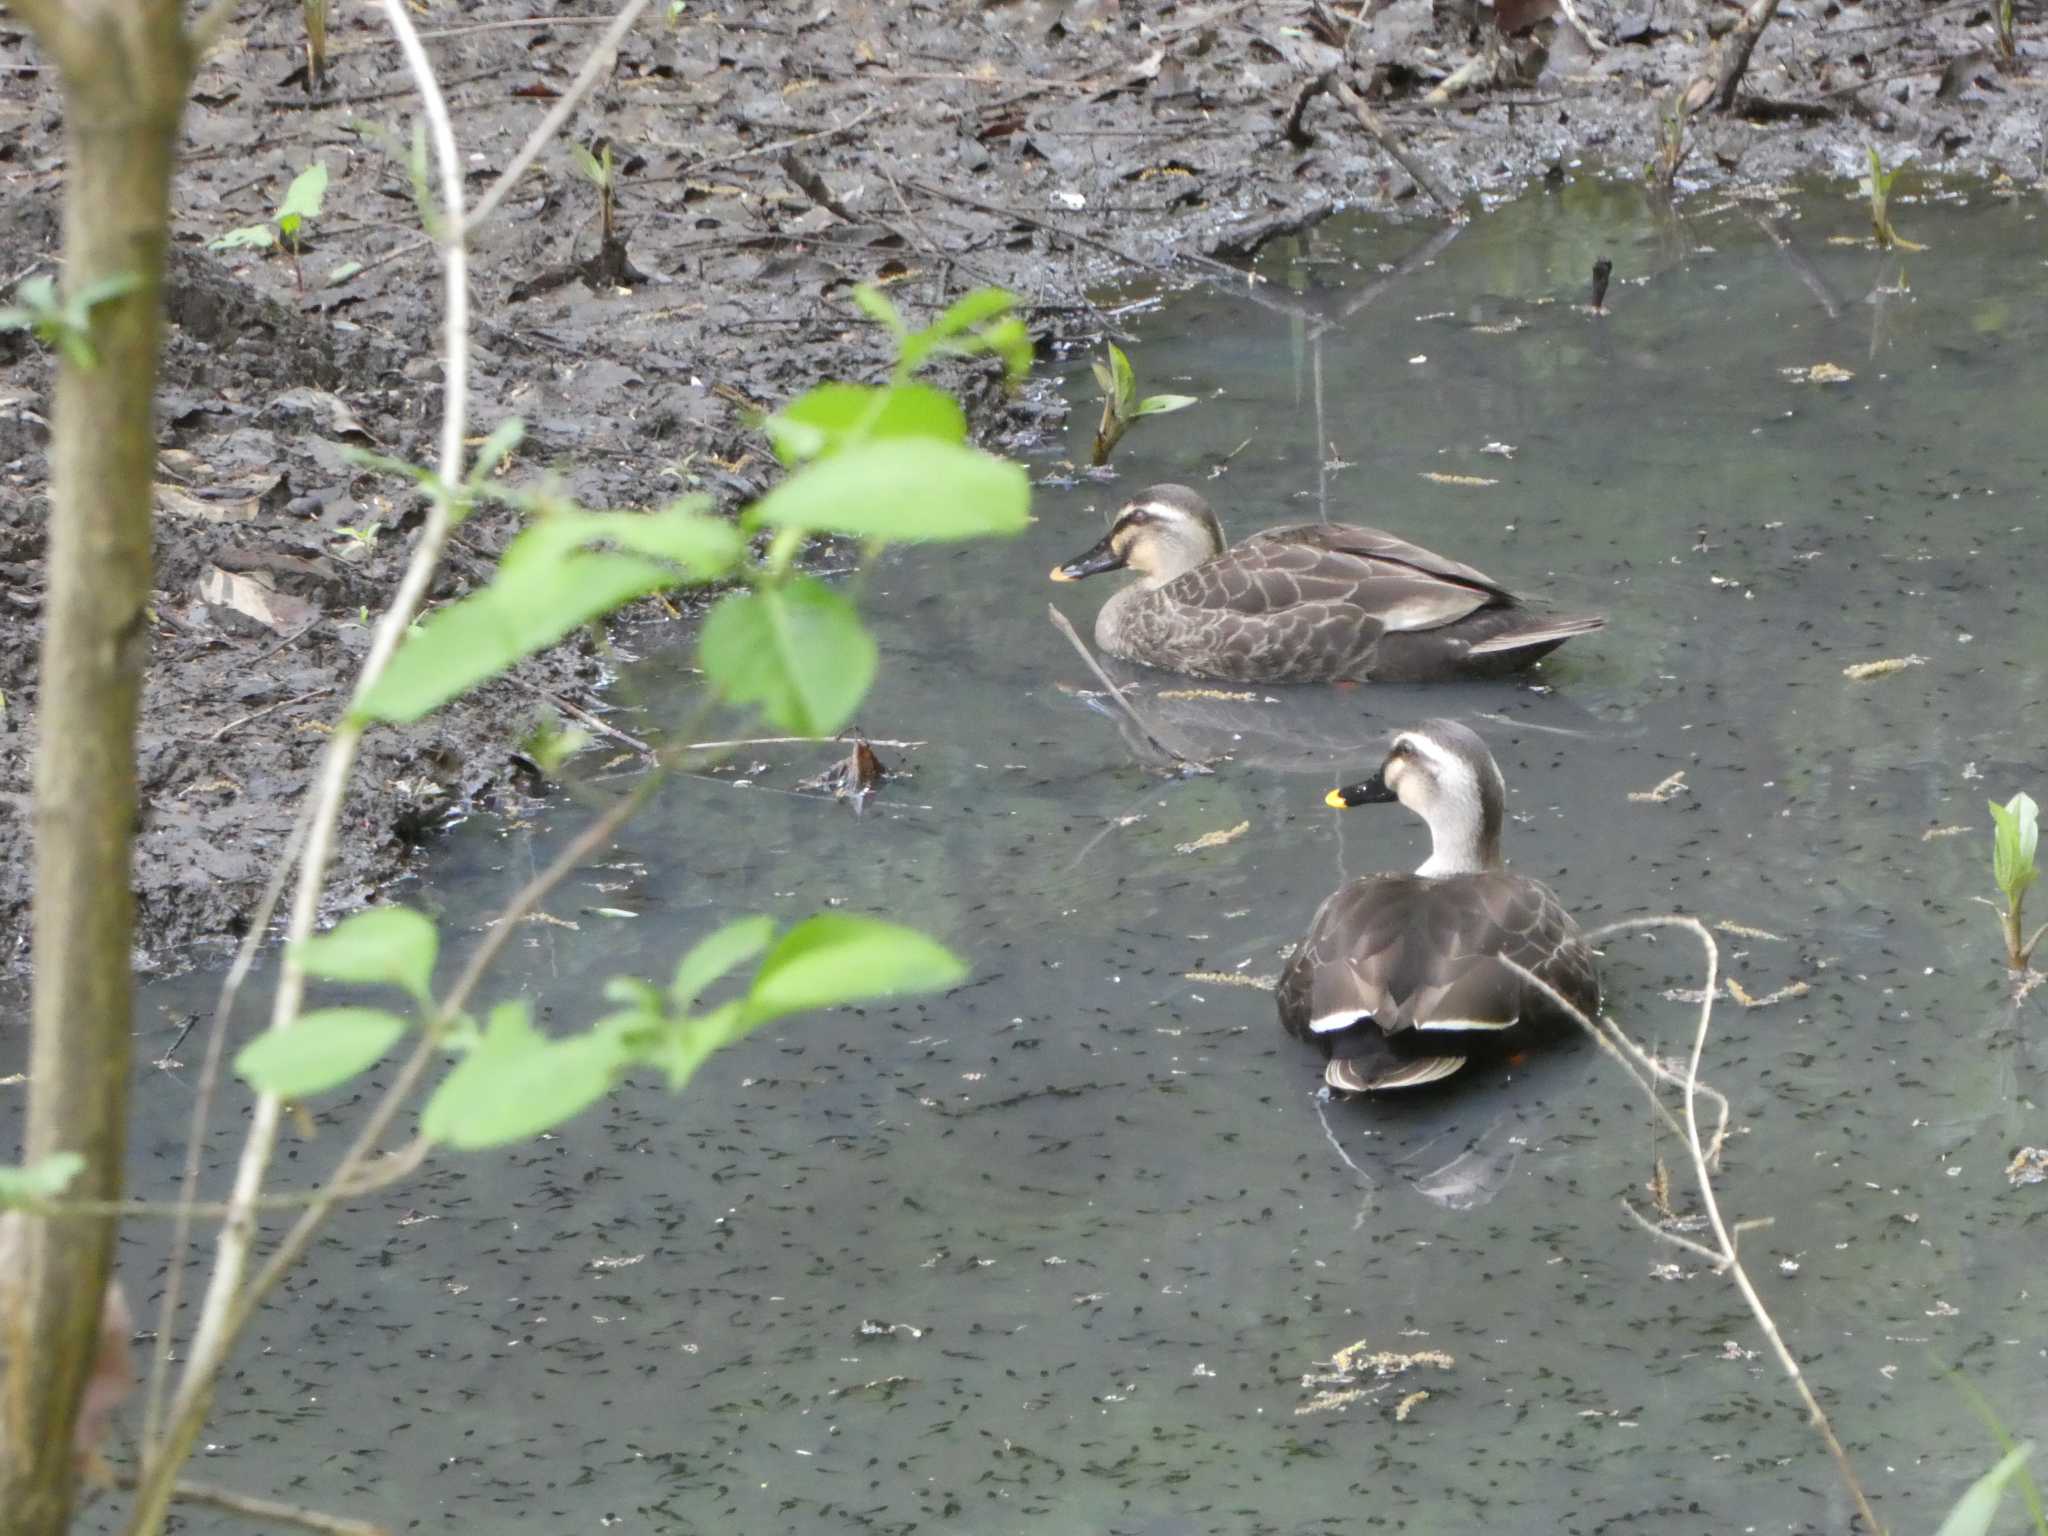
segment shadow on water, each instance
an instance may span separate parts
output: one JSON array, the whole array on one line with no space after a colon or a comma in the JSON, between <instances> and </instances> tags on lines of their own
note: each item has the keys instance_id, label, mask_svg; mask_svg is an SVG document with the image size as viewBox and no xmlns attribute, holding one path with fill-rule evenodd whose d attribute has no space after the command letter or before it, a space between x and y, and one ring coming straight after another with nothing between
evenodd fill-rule
<instances>
[{"instance_id":1,"label":"shadow on water","mask_svg":"<svg viewBox=\"0 0 2048 1536\"><path fill-rule=\"evenodd\" d=\"M405 1529L1198 1532L1461 1531L1508 1516L1535 1530L1843 1529L1842 1496L1728 1287L1622 1219L1669 1145L1595 1052L1573 1050L1424 1103L1317 1106L1313 1054L1279 1034L1269 994L1215 979L1268 976L1336 881L1420 858L1422 827L1397 813L1330 813L1321 790L1416 714L1459 713L1489 736L1511 785L1508 854L1592 922L1679 907L1731 922L1730 969L1752 996L1805 980L1805 996L1721 1017L1710 1069L1737 1109L1723 1195L1735 1214L1778 1218L1746 1251L1896 1528L1927 1528L1989 1447L1931 1364L1956 1359L2019 1429L2045 1420L2038 1199L2001 1178L2012 1144L2038 1125L2039 1031L2001 1006L1983 800L2040 784L2048 615L2027 582L2047 464L2048 308L2032 207L1976 195L1898 208L1900 227L1931 248L1905 268L1856 244L1864 214L1834 187L1763 227L1738 203L1659 213L1631 189L1584 180L1502 206L1414 261L1427 230L1342 222L1272 247L1260 270L1306 319L1203 291L1146 315L1131 346L1144 385L1203 397L1126 439L1116 482L1049 486L1016 546L894 552L862 577L885 654L866 729L923 742L863 817L789 789L831 754L762 746L707 779L681 780L519 938L504 982L564 1019L587 1017L607 975L666 976L681 949L733 911L875 910L930 929L971 959L975 981L951 998L786 1022L718 1057L679 1102L638 1081L560 1134L500 1157L454 1157L339 1223L244 1349L202 1473L290 1494ZM1130 490L1166 478L1202 485L1234 534L1316 513L1386 523L1565 610L1604 609L1612 627L1557 654L1532 688L1244 690L1254 698L1161 698L1177 681L1138 675L1141 702L1229 760L1213 778L1167 783L1140 771L1043 608L1051 595L1087 630L1103 583L1049 592L1042 581ZM585 816L565 798L542 827L462 829L410 897L470 932ZM1605 961L1609 1007L1656 1050L1688 1040L1697 957L1670 940L1616 939ZM1301 1376L1357 1340L1453 1357L1405 1422L1380 1400L1301 1416ZM136 1187L172 1189L190 1069L144 1073ZM686 650L633 666L615 695L653 726L686 715ZM151 1056L212 985L196 977L151 988L141 1023ZM163 1234L131 1230L123 1266L146 1295ZM1575 309L1599 256L1616 268L1604 319ZM1916 664L1859 684L1842 667L1894 656ZM331 1123L284 1168L330 1157ZM1854 375L1835 385L1793 380L1823 362Z\"/></svg>"}]
</instances>

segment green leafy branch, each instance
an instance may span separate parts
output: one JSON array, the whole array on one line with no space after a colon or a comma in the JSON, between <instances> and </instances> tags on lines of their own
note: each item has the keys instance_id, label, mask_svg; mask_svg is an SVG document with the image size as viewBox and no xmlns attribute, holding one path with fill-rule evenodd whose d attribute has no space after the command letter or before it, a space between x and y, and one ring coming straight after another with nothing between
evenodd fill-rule
<instances>
[{"instance_id":1,"label":"green leafy branch","mask_svg":"<svg viewBox=\"0 0 2048 1536\"><path fill-rule=\"evenodd\" d=\"M142 286L141 277L125 272L90 285L75 295L61 296L52 277L38 276L21 281L15 292L16 304L0 309L0 331L25 330L60 353L74 367L91 370L99 361L91 343L91 313L100 305L130 294Z\"/></svg>"},{"instance_id":2,"label":"green leafy branch","mask_svg":"<svg viewBox=\"0 0 2048 1536\"><path fill-rule=\"evenodd\" d=\"M1106 464L1114 450L1133 422L1141 417L1175 412L1197 403L1196 397L1174 394L1162 394L1139 398L1133 369L1126 354L1113 343L1108 343L1108 363L1096 362L1091 366L1102 393L1102 411L1094 441L1092 464L1098 467Z\"/></svg>"},{"instance_id":3,"label":"green leafy branch","mask_svg":"<svg viewBox=\"0 0 2048 1536\"><path fill-rule=\"evenodd\" d=\"M617 178L610 141L602 141L596 154L579 144L570 144L572 159L578 173L597 189L600 200L601 232L603 242L608 246L616 242L615 217Z\"/></svg>"},{"instance_id":4,"label":"green leafy branch","mask_svg":"<svg viewBox=\"0 0 2048 1536\"><path fill-rule=\"evenodd\" d=\"M1867 146L1869 174L1859 180L1859 188L1867 197L1875 242L1881 248L1916 252L1924 250L1924 246L1905 239L1896 232L1888 214L1892 186L1899 172L1899 166L1886 171L1876 147Z\"/></svg>"}]
</instances>

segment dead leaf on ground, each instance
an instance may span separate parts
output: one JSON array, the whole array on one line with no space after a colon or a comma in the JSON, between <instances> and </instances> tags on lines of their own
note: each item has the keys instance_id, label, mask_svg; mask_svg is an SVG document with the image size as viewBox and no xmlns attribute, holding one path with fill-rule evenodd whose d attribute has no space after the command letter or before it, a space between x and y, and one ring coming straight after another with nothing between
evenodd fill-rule
<instances>
[{"instance_id":1,"label":"dead leaf on ground","mask_svg":"<svg viewBox=\"0 0 2048 1536\"><path fill-rule=\"evenodd\" d=\"M277 633L296 628L318 617L321 610L308 601L276 590L267 572L233 573L209 565L199 585L199 597L210 605L230 609Z\"/></svg>"},{"instance_id":2,"label":"dead leaf on ground","mask_svg":"<svg viewBox=\"0 0 2048 1536\"><path fill-rule=\"evenodd\" d=\"M1928 659L1917 654L1899 658L1888 658L1853 664L1842 668L1842 676L1853 681L1862 681L1888 676L1912 667L1924 665Z\"/></svg>"},{"instance_id":3,"label":"dead leaf on ground","mask_svg":"<svg viewBox=\"0 0 2048 1536\"><path fill-rule=\"evenodd\" d=\"M1192 841L1176 845L1175 851L1180 854L1188 854L1229 844L1246 833L1252 824L1247 819L1228 829L1209 832Z\"/></svg>"},{"instance_id":4,"label":"dead leaf on ground","mask_svg":"<svg viewBox=\"0 0 2048 1536\"><path fill-rule=\"evenodd\" d=\"M1671 774L1650 790L1629 792L1627 797L1629 801L1641 803L1664 803L1689 790L1685 782L1685 770L1680 770Z\"/></svg>"}]
</instances>

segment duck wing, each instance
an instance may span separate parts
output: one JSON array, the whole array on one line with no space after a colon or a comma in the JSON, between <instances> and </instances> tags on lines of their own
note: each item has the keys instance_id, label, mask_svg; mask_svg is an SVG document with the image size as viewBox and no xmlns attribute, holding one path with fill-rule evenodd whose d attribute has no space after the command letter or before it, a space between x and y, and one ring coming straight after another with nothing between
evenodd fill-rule
<instances>
[{"instance_id":1,"label":"duck wing","mask_svg":"<svg viewBox=\"0 0 2048 1536\"><path fill-rule=\"evenodd\" d=\"M1387 575L1408 574L1476 589L1499 601L1516 603L1514 595L1484 572L1377 528L1342 523L1291 525L1265 530L1249 537L1238 548L1257 546L1294 546L1327 551L1380 567L1374 574Z\"/></svg>"},{"instance_id":2,"label":"duck wing","mask_svg":"<svg viewBox=\"0 0 2048 1536\"><path fill-rule=\"evenodd\" d=\"M1325 1077L1334 1087L1357 1091L1416 1086L1451 1074L1473 1054L1501 1054L1570 1027L1570 1019L1513 967L1525 967L1590 1015L1599 995L1591 957L1572 919L1548 888L1526 877L1494 871L1439 880L1410 875L1372 875L1343 886L1322 904L1279 989L1282 1021L1292 1033L1323 1043L1332 1058Z\"/></svg>"},{"instance_id":3,"label":"duck wing","mask_svg":"<svg viewBox=\"0 0 2048 1536\"><path fill-rule=\"evenodd\" d=\"M1429 574L1401 561L1367 557L1358 551L1307 540L1277 536L1306 529L1261 534L1166 584L1160 594L1176 607L1260 622L1262 629L1281 619L1296 620L1306 632L1333 624L1354 632L1363 624L1371 626L1373 635L1438 628L1510 598L1483 580L1466 581Z\"/></svg>"}]
</instances>

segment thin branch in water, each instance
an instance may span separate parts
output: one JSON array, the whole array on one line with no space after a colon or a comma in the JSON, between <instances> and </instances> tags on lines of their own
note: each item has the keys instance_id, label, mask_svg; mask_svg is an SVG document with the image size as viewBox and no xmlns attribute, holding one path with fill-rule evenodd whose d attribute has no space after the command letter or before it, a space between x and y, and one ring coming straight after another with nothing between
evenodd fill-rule
<instances>
[{"instance_id":1,"label":"thin branch in water","mask_svg":"<svg viewBox=\"0 0 2048 1536\"><path fill-rule=\"evenodd\" d=\"M1463 218L1460 209L1435 180L1405 149L1386 126L1356 92L1340 79L1332 79L1331 90L1387 155L1398 163L1449 218Z\"/></svg>"},{"instance_id":2,"label":"thin branch in water","mask_svg":"<svg viewBox=\"0 0 2048 1536\"><path fill-rule=\"evenodd\" d=\"M173 1497L180 1502L207 1506L252 1519L273 1521L329 1536L392 1536L387 1527L244 1494L209 1484L180 1480L173 1485ZM115 1486L133 1490L139 1486L138 1478L125 1474L116 1476Z\"/></svg>"},{"instance_id":3,"label":"thin branch in water","mask_svg":"<svg viewBox=\"0 0 2048 1536\"><path fill-rule=\"evenodd\" d=\"M1183 775L1207 775L1213 771L1207 764L1191 758L1164 743L1150 728L1114 681L1109 678L1081 640L1071 623L1055 605L1048 604L1048 612L1054 625L1064 634L1092 672L1140 733L1144 742L1162 756L1173 761Z\"/></svg>"}]
</instances>

